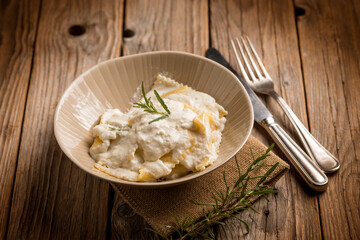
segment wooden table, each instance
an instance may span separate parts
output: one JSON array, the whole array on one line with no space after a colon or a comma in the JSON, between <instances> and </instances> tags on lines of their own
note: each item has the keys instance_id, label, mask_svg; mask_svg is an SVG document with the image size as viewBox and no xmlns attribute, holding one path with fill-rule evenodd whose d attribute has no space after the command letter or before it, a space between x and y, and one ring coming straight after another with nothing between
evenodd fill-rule
<instances>
[{"instance_id":1,"label":"wooden table","mask_svg":"<svg viewBox=\"0 0 360 240\"><path fill-rule=\"evenodd\" d=\"M311 193L293 169L276 184L279 194L270 196L270 202L262 199L253 204L260 213L244 212L240 215L247 220L252 228L246 236L244 227L235 220L227 220L225 225L215 229L219 239L359 239L360 233L360 128L360 1L324 0L255 0L226 1L218 0L184 0L180 1L154 0L108 0L104 1L86 0L10 0L1 2L0 17L0 239L144 239L157 237L144 229L145 221L133 212L113 190L108 183L93 177L79 169L61 151L54 137L53 126L54 111L63 92L78 75L98 63L111 58L142 52L158 50L180 50L202 55L208 47L217 47L235 67L235 59L230 47L230 39L246 34L250 37L274 80L276 88L316 138L340 160L342 165L338 173L329 176L329 189L321 194ZM262 97L275 117L290 132L294 132L282 111L272 98ZM252 133L267 144L272 140L257 125ZM276 148L276 153L285 158Z\"/></svg>"}]
</instances>

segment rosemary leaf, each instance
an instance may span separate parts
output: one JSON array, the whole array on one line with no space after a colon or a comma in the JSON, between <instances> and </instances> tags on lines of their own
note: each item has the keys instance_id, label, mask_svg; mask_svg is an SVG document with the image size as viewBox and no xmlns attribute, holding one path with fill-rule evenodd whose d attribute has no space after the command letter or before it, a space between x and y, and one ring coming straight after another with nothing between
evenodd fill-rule
<instances>
[{"instance_id":1,"label":"rosemary leaf","mask_svg":"<svg viewBox=\"0 0 360 240\"><path fill-rule=\"evenodd\" d=\"M141 85L142 91L142 93L145 101L147 105L149 105L149 101L146 96L144 85L144 83L143 81Z\"/></svg>"},{"instance_id":2,"label":"rosemary leaf","mask_svg":"<svg viewBox=\"0 0 360 240\"><path fill-rule=\"evenodd\" d=\"M233 217L238 220L244 224L246 228L247 233L249 233L250 228L247 222L241 219L236 216Z\"/></svg>"},{"instance_id":3,"label":"rosemary leaf","mask_svg":"<svg viewBox=\"0 0 360 240\"><path fill-rule=\"evenodd\" d=\"M153 123L154 122L159 121L159 120L167 118L169 115L165 115L161 116L149 122L149 124Z\"/></svg>"},{"instance_id":4,"label":"rosemary leaf","mask_svg":"<svg viewBox=\"0 0 360 240\"><path fill-rule=\"evenodd\" d=\"M157 99L162 106L169 115L171 113L167 106L161 97L155 89L154 92L154 93Z\"/></svg>"},{"instance_id":5,"label":"rosemary leaf","mask_svg":"<svg viewBox=\"0 0 360 240\"><path fill-rule=\"evenodd\" d=\"M215 202L215 206L218 206L218 199L213 192L211 193L213 198Z\"/></svg>"},{"instance_id":6,"label":"rosemary leaf","mask_svg":"<svg viewBox=\"0 0 360 240\"><path fill-rule=\"evenodd\" d=\"M191 203L197 205L207 205L216 206L216 203L202 203L196 202L192 200L190 200Z\"/></svg>"},{"instance_id":7,"label":"rosemary leaf","mask_svg":"<svg viewBox=\"0 0 360 240\"><path fill-rule=\"evenodd\" d=\"M108 128L113 131L120 131L118 132L124 131L128 131L128 129L123 129L110 126Z\"/></svg>"},{"instance_id":8,"label":"rosemary leaf","mask_svg":"<svg viewBox=\"0 0 360 240\"><path fill-rule=\"evenodd\" d=\"M145 103L144 103L140 101L136 103L134 103L133 107L137 108L141 108L145 110L144 111L149 113L152 114L156 114L163 115L149 122L149 124L160 120L169 117L170 113L171 113L164 101L155 89L154 92L154 93L157 99L163 108L164 108L165 112L159 112L154 105L150 97L148 99L146 96L144 85L144 84L142 81L141 87L143 96Z\"/></svg>"},{"instance_id":9,"label":"rosemary leaf","mask_svg":"<svg viewBox=\"0 0 360 240\"><path fill-rule=\"evenodd\" d=\"M275 170L279 163L278 162L272 166L264 175L258 182L257 185L258 186L265 181L268 176Z\"/></svg>"}]
</instances>

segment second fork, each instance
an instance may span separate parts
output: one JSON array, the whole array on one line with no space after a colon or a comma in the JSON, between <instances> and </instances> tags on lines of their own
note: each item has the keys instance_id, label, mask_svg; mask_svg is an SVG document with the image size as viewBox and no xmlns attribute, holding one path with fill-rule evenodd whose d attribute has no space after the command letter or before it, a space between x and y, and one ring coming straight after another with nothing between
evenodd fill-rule
<instances>
[{"instance_id":1,"label":"second fork","mask_svg":"<svg viewBox=\"0 0 360 240\"><path fill-rule=\"evenodd\" d=\"M283 109L295 129L311 159L315 161L322 170L327 173L338 171L340 165L339 161L316 140L302 123L287 104L284 99L275 92L273 82L256 52L248 37L244 37L247 39L241 38L241 43L237 38L236 42L241 55L240 57L233 41L232 43L243 77L251 88L256 92L269 95L273 97ZM244 65L246 65L247 71L245 70ZM241 58L244 62L242 64Z\"/></svg>"}]
</instances>

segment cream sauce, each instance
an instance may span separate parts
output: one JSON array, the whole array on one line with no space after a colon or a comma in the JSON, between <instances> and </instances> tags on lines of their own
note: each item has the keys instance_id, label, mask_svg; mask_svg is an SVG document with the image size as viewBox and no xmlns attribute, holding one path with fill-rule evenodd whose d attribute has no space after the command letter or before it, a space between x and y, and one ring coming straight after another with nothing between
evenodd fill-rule
<instances>
[{"instance_id":1,"label":"cream sauce","mask_svg":"<svg viewBox=\"0 0 360 240\"><path fill-rule=\"evenodd\" d=\"M89 151L96 163L95 168L119 178L130 181L153 181L160 178L166 178L171 179L180 177L191 171L202 171L217 159L221 136L226 121L225 117L227 113L222 106L216 103L215 99L207 94L196 91L169 78L158 75L152 90L146 94L151 100L159 111L164 110L154 95L154 88L160 94L171 113L167 118L148 124L160 115L151 114L140 108L131 108L128 112L124 113L117 109L107 109L101 117L99 124L92 129L95 140Z\"/></svg>"}]
</instances>

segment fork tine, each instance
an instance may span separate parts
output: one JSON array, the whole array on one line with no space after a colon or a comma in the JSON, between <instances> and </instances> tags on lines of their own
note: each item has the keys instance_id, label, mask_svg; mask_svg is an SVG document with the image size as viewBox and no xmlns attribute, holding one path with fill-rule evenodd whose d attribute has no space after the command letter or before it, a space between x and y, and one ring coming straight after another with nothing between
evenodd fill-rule
<instances>
[{"instance_id":1,"label":"fork tine","mask_svg":"<svg viewBox=\"0 0 360 240\"><path fill-rule=\"evenodd\" d=\"M245 80L245 81L250 82L251 82L246 72L239 56L238 51L236 48L233 40L231 40L232 46L235 53L236 57L238 63L242 74Z\"/></svg>"},{"instance_id":2,"label":"fork tine","mask_svg":"<svg viewBox=\"0 0 360 240\"><path fill-rule=\"evenodd\" d=\"M242 56L244 62L251 77L251 79L253 82L257 79L256 78L253 72L249 63L246 58L246 56L238 38L236 38L236 41L240 50L240 52Z\"/></svg>"},{"instance_id":3,"label":"fork tine","mask_svg":"<svg viewBox=\"0 0 360 240\"><path fill-rule=\"evenodd\" d=\"M248 37L247 35L246 37L245 37L248 43L248 44L250 47L254 56L256 57L258 64L263 72L267 78L271 79L270 75L269 75L264 66L261 60L255 50L249 38Z\"/></svg>"},{"instance_id":4,"label":"fork tine","mask_svg":"<svg viewBox=\"0 0 360 240\"><path fill-rule=\"evenodd\" d=\"M240 38L246 51L247 55L249 59L252 64L252 66L256 73L258 78L263 78L263 76L254 60L251 54L243 37Z\"/></svg>"}]
</instances>

